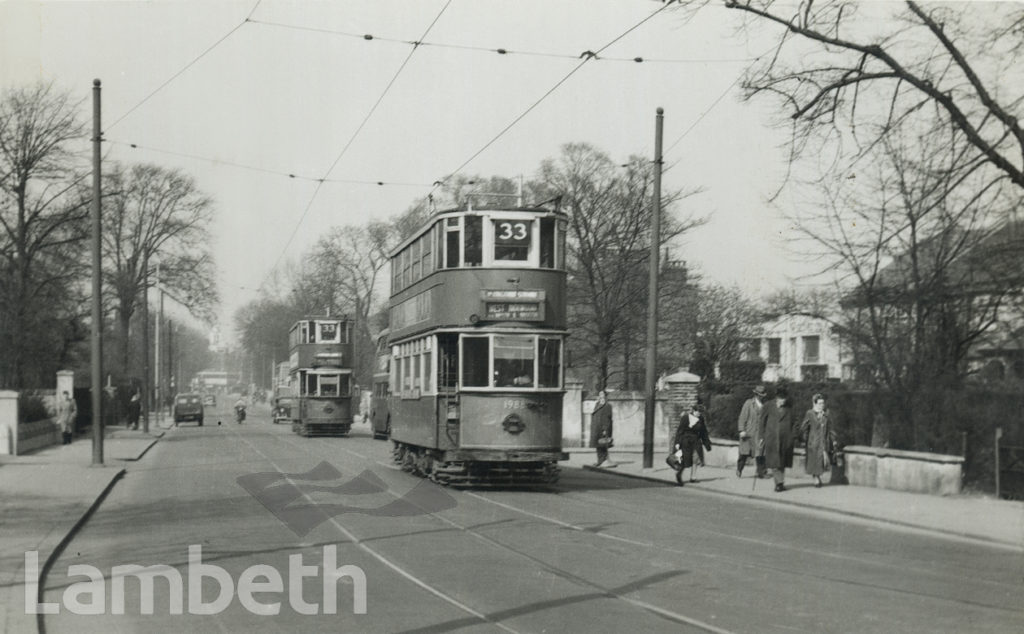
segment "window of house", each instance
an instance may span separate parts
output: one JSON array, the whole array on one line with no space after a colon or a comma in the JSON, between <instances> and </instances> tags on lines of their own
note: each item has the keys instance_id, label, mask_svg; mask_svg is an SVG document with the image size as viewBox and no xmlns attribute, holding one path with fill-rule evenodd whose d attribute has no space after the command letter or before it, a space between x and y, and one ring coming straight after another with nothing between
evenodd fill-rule
<instances>
[{"instance_id":1,"label":"window of house","mask_svg":"<svg viewBox=\"0 0 1024 634\"><path fill-rule=\"evenodd\" d=\"M494 237L494 261L514 261L523 262L528 261L532 234L532 221L524 220L497 219L493 221Z\"/></svg>"},{"instance_id":2,"label":"window of house","mask_svg":"<svg viewBox=\"0 0 1024 634\"><path fill-rule=\"evenodd\" d=\"M560 373L561 343L560 339L540 337L539 339L538 352L538 387L552 387L556 388L560 386Z\"/></svg>"},{"instance_id":3,"label":"window of house","mask_svg":"<svg viewBox=\"0 0 1024 634\"><path fill-rule=\"evenodd\" d=\"M768 357L767 362L770 364L781 364L781 338L768 338Z\"/></svg>"},{"instance_id":4,"label":"window of house","mask_svg":"<svg viewBox=\"0 0 1024 634\"><path fill-rule=\"evenodd\" d=\"M466 387L488 387L490 383L489 378L489 341L488 337L472 336L464 336L462 340L462 385Z\"/></svg>"},{"instance_id":5,"label":"window of house","mask_svg":"<svg viewBox=\"0 0 1024 634\"><path fill-rule=\"evenodd\" d=\"M494 387L530 387L535 385L534 368L534 336L495 335L493 348L494 360Z\"/></svg>"},{"instance_id":6,"label":"window of house","mask_svg":"<svg viewBox=\"0 0 1024 634\"><path fill-rule=\"evenodd\" d=\"M803 362L807 364L817 364L820 360L820 336L807 336L803 338L804 349Z\"/></svg>"}]
</instances>

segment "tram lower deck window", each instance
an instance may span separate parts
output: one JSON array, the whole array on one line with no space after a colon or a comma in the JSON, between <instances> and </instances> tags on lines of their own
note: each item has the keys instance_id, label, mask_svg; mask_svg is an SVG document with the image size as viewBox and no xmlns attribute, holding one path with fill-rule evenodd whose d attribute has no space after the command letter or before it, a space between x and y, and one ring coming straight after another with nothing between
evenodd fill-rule
<instances>
[{"instance_id":1,"label":"tram lower deck window","mask_svg":"<svg viewBox=\"0 0 1024 634\"><path fill-rule=\"evenodd\" d=\"M489 339L485 337L463 337L462 342L462 385L466 387L488 387L490 383L488 374L489 370Z\"/></svg>"},{"instance_id":2,"label":"tram lower deck window","mask_svg":"<svg viewBox=\"0 0 1024 634\"><path fill-rule=\"evenodd\" d=\"M528 387L534 385L534 336L494 336L494 387Z\"/></svg>"}]
</instances>

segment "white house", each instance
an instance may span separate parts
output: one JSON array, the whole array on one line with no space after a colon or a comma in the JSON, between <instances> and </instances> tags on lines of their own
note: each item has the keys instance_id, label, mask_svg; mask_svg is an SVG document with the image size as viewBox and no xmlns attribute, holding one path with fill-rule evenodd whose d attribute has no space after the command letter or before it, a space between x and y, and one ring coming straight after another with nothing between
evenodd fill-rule
<instances>
[{"instance_id":1,"label":"white house","mask_svg":"<svg viewBox=\"0 0 1024 634\"><path fill-rule=\"evenodd\" d=\"M814 381L841 380L844 376L844 364L851 362L844 355L839 337L833 333L831 325L827 320L800 313L790 313L764 323L760 326L761 336L753 340L744 354L744 360L762 359L766 364L762 377L762 381L773 382L783 379L791 381Z\"/></svg>"}]
</instances>

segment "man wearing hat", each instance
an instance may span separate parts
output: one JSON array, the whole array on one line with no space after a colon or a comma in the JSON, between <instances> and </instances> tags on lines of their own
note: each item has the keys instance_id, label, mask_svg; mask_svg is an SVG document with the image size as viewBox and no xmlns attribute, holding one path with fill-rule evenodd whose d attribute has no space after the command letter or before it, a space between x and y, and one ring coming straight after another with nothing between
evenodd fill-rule
<instances>
[{"instance_id":1,"label":"man wearing hat","mask_svg":"<svg viewBox=\"0 0 1024 634\"><path fill-rule=\"evenodd\" d=\"M741 477L748 458L754 456L756 468L756 477L761 478L766 476L764 450L759 441L758 424L764 407L763 402L767 395L764 385L757 385L753 390L753 395L743 404L738 421L739 436L740 440L737 467L737 476Z\"/></svg>"}]
</instances>

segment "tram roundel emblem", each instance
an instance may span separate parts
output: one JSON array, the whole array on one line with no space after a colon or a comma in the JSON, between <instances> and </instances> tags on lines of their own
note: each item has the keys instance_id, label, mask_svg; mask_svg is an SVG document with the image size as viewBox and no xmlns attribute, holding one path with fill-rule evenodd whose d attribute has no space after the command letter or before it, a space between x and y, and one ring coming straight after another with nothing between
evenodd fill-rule
<instances>
[{"instance_id":1,"label":"tram roundel emblem","mask_svg":"<svg viewBox=\"0 0 1024 634\"><path fill-rule=\"evenodd\" d=\"M517 414L513 413L506 416L502 423L502 426L505 431L511 434L518 434L525 430L525 425L522 420Z\"/></svg>"}]
</instances>

